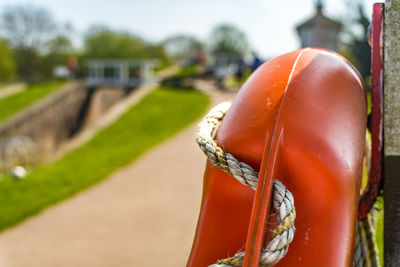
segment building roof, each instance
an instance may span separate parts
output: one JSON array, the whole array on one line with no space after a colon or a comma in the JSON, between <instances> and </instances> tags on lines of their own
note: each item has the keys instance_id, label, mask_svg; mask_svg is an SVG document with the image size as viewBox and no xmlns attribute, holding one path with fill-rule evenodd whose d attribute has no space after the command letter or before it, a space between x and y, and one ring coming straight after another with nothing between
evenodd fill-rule
<instances>
[{"instance_id":1,"label":"building roof","mask_svg":"<svg viewBox=\"0 0 400 267\"><path fill-rule=\"evenodd\" d=\"M303 23L297 26L296 28L298 32L302 31L303 29L312 28L316 26L317 25L322 25L324 28L338 30L342 27L342 24L339 22L331 19L323 15L323 6L321 2L318 2L316 6L316 11L315 15Z\"/></svg>"},{"instance_id":2,"label":"building roof","mask_svg":"<svg viewBox=\"0 0 400 267\"><path fill-rule=\"evenodd\" d=\"M126 64L132 66L138 66L146 64L157 64L159 60L155 59L116 59L118 58L112 59L101 59L97 58L99 59L89 59L85 60L85 64L88 66L92 66L100 64L103 65L117 65Z\"/></svg>"}]
</instances>

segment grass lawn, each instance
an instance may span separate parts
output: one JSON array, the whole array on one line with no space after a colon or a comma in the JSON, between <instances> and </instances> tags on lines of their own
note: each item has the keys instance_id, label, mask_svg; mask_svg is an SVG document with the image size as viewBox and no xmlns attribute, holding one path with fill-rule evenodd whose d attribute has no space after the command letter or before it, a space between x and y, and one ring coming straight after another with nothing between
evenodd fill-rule
<instances>
[{"instance_id":1,"label":"grass lawn","mask_svg":"<svg viewBox=\"0 0 400 267\"><path fill-rule=\"evenodd\" d=\"M0 121L5 119L10 116L16 113L52 92L61 87L65 82L59 81L53 81L51 82L38 84L29 86L27 89L19 93L11 95L7 97L0 100Z\"/></svg>"},{"instance_id":2,"label":"grass lawn","mask_svg":"<svg viewBox=\"0 0 400 267\"><path fill-rule=\"evenodd\" d=\"M4 179L0 181L0 230L15 224L27 217L38 212L47 206L57 202L76 193L105 178L118 168L131 162L150 148L171 136L204 114L209 103L209 97L197 91L175 90L164 88L159 88L147 96L123 115L112 125L98 133L92 140L53 163L46 166L39 167L32 172L23 180Z\"/></svg>"}]
</instances>

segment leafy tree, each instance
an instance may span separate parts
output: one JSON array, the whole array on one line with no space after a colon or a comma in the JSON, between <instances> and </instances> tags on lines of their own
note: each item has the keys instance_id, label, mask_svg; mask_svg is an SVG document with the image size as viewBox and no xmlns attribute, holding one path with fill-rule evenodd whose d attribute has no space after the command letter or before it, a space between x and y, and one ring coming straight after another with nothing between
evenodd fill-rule
<instances>
[{"instance_id":1,"label":"leafy tree","mask_svg":"<svg viewBox=\"0 0 400 267\"><path fill-rule=\"evenodd\" d=\"M147 59L159 59L164 66L169 62L168 56L164 48L163 44L152 44L137 36L124 32L114 31L104 27L94 27L89 31L84 40L84 51L83 58L124 58Z\"/></svg>"},{"instance_id":2,"label":"leafy tree","mask_svg":"<svg viewBox=\"0 0 400 267\"><path fill-rule=\"evenodd\" d=\"M67 36L63 35L59 35L54 38L48 41L45 45L46 51L48 54L65 56L69 56L74 53L74 49L71 41Z\"/></svg>"},{"instance_id":3,"label":"leafy tree","mask_svg":"<svg viewBox=\"0 0 400 267\"><path fill-rule=\"evenodd\" d=\"M243 55L247 52L249 47L247 39L245 33L240 30L233 25L229 24L219 24L212 30L210 38L210 43L209 43L211 51L214 55L218 53L233 54L239 54Z\"/></svg>"},{"instance_id":4,"label":"leafy tree","mask_svg":"<svg viewBox=\"0 0 400 267\"><path fill-rule=\"evenodd\" d=\"M360 4L358 7L358 17L356 21L361 27L363 34L358 38L354 38L353 42L351 46L351 50L357 59L361 64L359 68L361 74L364 78L370 75L371 63L370 58L371 60L371 49L368 43L368 28L370 24L370 21L366 15L365 15L363 7Z\"/></svg>"},{"instance_id":5,"label":"leafy tree","mask_svg":"<svg viewBox=\"0 0 400 267\"><path fill-rule=\"evenodd\" d=\"M15 76L15 65L14 60L12 55L12 51L7 41L3 39L0 39L0 81L7 81L13 79Z\"/></svg>"},{"instance_id":6,"label":"leafy tree","mask_svg":"<svg viewBox=\"0 0 400 267\"><path fill-rule=\"evenodd\" d=\"M158 59L161 61L161 67L168 65L170 62L170 60L165 48L164 48L163 44L148 44L146 47L146 54L149 58L153 58Z\"/></svg>"},{"instance_id":7,"label":"leafy tree","mask_svg":"<svg viewBox=\"0 0 400 267\"><path fill-rule=\"evenodd\" d=\"M17 69L17 76L22 80L28 82L34 82L38 80L39 78L38 69L39 57L39 53L35 50L31 48L24 47L20 47L20 48L14 50L14 58L16 63Z\"/></svg>"},{"instance_id":8,"label":"leafy tree","mask_svg":"<svg viewBox=\"0 0 400 267\"><path fill-rule=\"evenodd\" d=\"M84 53L85 57L102 58L146 58L146 42L140 38L136 36L126 33L120 32L116 32L106 28L100 28L96 27L89 31L84 40Z\"/></svg>"},{"instance_id":9,"label":"leafy tree","mask_svg":"<svg viewBox=\"0 0 400 267\"><path fill-rule=\"evenodd\" d=\"M353 8L356 14L349 20L347 20L345 24L347 29L344 44L345 49L341 52L358 70L364 79L370 75L371 63L371 49L368 43L368 28L370 24L370 19L366 16L363 5L360 3L354 6L349 3L349 7Z\"/></svg>"},{"instance_id":10,"label":"leafy tree","mask_svg":"<svg viewBox=\"0 0 400 267\"><path fill-rule=\"evenodd\" d=\"M12 51L7 41L2 39L0 39L0 81L7 81L13 79L15 76L15 66L14 61L12 55Z\"/></svg>"},{"instance_id":11,"label":"leafy tree","mask_svg":"<svg viewBox=\"0 0 400 267\"><path fill-rule=\"evenodd\" d=\"M74 55L74 49L71 40L67 36L59 35L49 41L44 45L44 49L45 53L40 56L40 60L38 64L38 72L40 73L40 77L45 77L50 78L53 74L53 70L56 65L66 65L70 57Z\"/></svg>"}]
</instances>

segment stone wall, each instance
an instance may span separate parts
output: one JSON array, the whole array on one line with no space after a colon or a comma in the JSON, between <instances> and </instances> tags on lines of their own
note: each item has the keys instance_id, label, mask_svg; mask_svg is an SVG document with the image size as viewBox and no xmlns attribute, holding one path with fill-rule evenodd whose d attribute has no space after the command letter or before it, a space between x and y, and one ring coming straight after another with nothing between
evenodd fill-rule
<instances>
[{"instance_id":1,"label":"stone wall","mask_svg":"<svg viewBox=\"0 0 400 267\"><path fill-rule=\"evenodd\" d=\"M26 136L33 140L37 146L37 161L46 161L56 150L59 146L73 135L95 121L111 107L115 103L126 95L126 91L121 88L105 88L89 89L77 82L66 83L64 87L39 102L6 120L0 124L0 140L11 137L18 136ZM88 100L89 90L94 90L89 98Z\"/></svg>"},{"instance_id":2,"label":"stone wall","mask_svg":"<svg viewBox=\"0 0 400 267\"><path fill-rule=\"evenodd\" d=\"M122 88L118 88L102 87L97 89L93 96L88 113L86 114L84 126L88 126L92 124L96 121L114 104L130 92Z\"/></svg>"}]
</instances>

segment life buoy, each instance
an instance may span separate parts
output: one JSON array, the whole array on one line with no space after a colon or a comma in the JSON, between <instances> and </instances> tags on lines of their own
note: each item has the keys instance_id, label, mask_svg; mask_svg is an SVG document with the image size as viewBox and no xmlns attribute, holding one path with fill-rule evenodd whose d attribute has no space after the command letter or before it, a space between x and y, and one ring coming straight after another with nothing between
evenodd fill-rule
<instances>
[{"instance_id":1,"label":"life buoy","mask_svg":"<svg viewBox=\"0 0 400 267\"><path fill-rule=\"evenodd\" d=\"M232 154L239 160L248 164L254 169L268 174L266 183L271 184L274 178L279 180L293 193L297 214L295 223L296 233L287 255L275 266L351 266L353 262L353 254L364 149L366 122L366 105L365 88L362 80L356 69L342 57L330 51L312 48L305 48L275 58L262 65L248 80L239 92L222 122L215 138L218 144L226 151ZM255 191L243 185L208 161L205 172L202 202L196 233L187 266L192 267L200 267L207 266L245 249L246 240L254 233L248 229L254 222L252 213ZM271 231L271 225L266 223L265 232Z\"/></svg>"}]
</instances>

